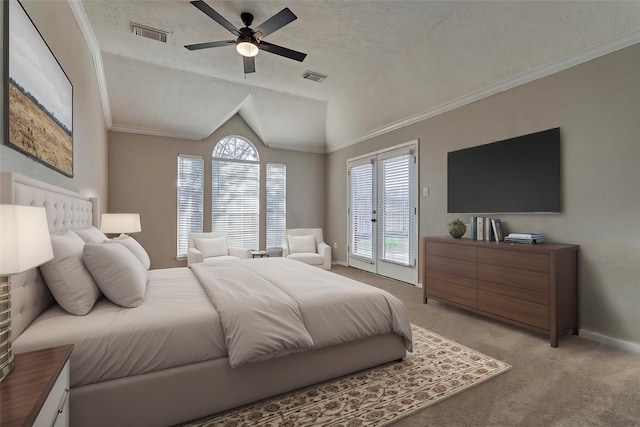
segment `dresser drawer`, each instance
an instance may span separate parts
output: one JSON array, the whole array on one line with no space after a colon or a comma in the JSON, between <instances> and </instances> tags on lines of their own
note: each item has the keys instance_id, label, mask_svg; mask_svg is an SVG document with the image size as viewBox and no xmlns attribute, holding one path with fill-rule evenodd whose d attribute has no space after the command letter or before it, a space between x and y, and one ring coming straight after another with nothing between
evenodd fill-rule
<instances>
[{"instance_id":1,"label":"dresser drawer","mask_svg":"<svg viewBox=\"0 0 640 427\"><path fill-rule=\"evenodd\" d=\"M549 305L550 301L549 293L544 293L536 292L521 288L508 285L504 285L492 282L478 280L477 285L479 290L483 290L507 296L518 299L532 302L544 305Z\"/></svg>"},{"instance_id":2,"label":"dresser drawer","mask_svg":"<svg viewBox=\"0 0 640 427\"><path fill-rule=\"evenodd\" d=\"M431 278L427 278L425 288L427 296L438 298L475 308L477 307L477 289L465 286L458 285L453 283Z\"/></svg>"},{"instance_id":3,"label":"dresser drawer","mask_svg":"<svg viewBox=\"0 0 640 427\"><path fill-rule=\"evenodd\" d=\"M426 275L426 280L434 279L448 282L459 285L473 288L477 288L477 281L475 278L434 270L427 270Z\"/></svg>"},{"instance_id":4,"label":"dresser drawer","mask_svg":"<svg viewBox=\"0 0 640 427\"><path fill-rule=\"evenodd\" d=\"M519 299L482 290L478 290L478 309L529 325L545 330L549 330L549 307L547 306Z\"/></svg>"},{"instance_id":5,"label":"dresser drawer","mask_svg":"<svg viewBox=\"0 0 640 427\"><path fill-rule=\"evenodd\" d=\"M427 255L435 255L443 257L451 258L475 262L477 261L477 251L476 247L442 243L438 243L427 241L426 250Z\"/></svg>"},{"instance_id":6,"label":"dresser drawer","mask_svg":"<svg viewBox=\"0 0 640 427\"><path fill-rule=\"evenodd\" d=\"M478 262L488 264L503 266L548 273L549 271L549 255L546 253L526 252L503 250L498 249L478 248Z\"/></svg>"},{"instance_id":7,"label":"dresser drawer","mask_svg":"<svg viewBox=\"0 0 640 427\"><path fill-rule=\"evenodd\" d=\"M477 278L477 263L474 261L467 261L463 260L431 255L426 255L426 266L427 270L433 270L451 274L473 278Z\"/></svg>"},{"instance_id":8,"label":"dresser drawer","mask_svg":"<svg viewBox=\"0 0 640 427\"><path fill-rule=\"evenodd\" d=\"M519 269L488 264L482 264L478 263L478 279L484 281L493 282L541 293L549 293L549 274L541 272Z\"/></svg>"}]
</instances>

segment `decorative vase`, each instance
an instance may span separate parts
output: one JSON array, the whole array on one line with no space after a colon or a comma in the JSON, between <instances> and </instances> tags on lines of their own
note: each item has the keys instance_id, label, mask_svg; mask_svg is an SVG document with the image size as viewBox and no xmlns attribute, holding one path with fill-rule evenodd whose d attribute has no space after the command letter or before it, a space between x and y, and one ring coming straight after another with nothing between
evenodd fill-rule
<instances>
[{"instance_id":1,"label":"decorative vase","mask_svg":"<svg viewBox=\"0 0 640 427\"><path fill-rule=\"evenodd\" d=\"M455 219L448 224L449 228L449 233L452 237L456 238L460 238L465 234L466 230L466 225L459 219Z\"/></svg>"}]
</instances>

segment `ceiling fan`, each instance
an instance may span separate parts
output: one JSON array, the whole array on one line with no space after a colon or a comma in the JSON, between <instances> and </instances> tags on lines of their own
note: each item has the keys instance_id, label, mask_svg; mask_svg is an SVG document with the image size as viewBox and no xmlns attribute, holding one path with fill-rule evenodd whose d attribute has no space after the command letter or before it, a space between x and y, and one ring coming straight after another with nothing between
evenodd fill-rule
<instances>
[{"instance_id":1,"label":"ceiling fan","mask_svg":"<svg viewBox=\"0 0 640 427\"><path fill-rule=\"evenodd\" d=\"M245 28L237 28L202 0L190 1L196 7L238 38L234 40L217 41L188 45L184 47L190 50L196 50L231 45L235 44L238 52L243 56L244 74L255 72L255 56L261 50L302 62L307 54L263 41L263 38L297 19L297 17L289 8L285 8L264 22L255 29L250 28L254 18L251 13L243 12L241 18Z\"/></svg>"}]
</instances>

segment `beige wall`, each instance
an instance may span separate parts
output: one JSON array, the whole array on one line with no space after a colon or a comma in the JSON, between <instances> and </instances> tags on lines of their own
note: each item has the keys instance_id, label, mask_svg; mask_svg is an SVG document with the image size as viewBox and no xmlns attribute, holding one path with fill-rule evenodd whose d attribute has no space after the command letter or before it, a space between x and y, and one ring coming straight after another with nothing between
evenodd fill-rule
<instances>
[{"instance_id":1,"label":"beige wall","mask_svg":"<svg viewBox=\"0 0 640 427\"><path fill-rule=\"evenodd\" d=\"M447 221L460 216L446 213L446 153L450 151L560 126L562 141L563 205L561 215L496 215L503 219L506 230L543 232L550 241L578 244L581 326L584 331L640 345L640 166L640 79L640 44L631 47L427 120L330 154L327 159L328 225L327 240L339 242L333 258L343 262L347 261L346 178L346 162L348 158L415 139L420 139L420 187L429 186L429 196L420 198L420 236L447 234ZM420 276L422 282L423 262L420 262Z\"/></svg>"},{"instance_id":2,"label":"beige wall","mask_svg":"<svg viewBox=\"0 0 640 427\"><path fill-rule=\"evenodd\" d=\"M102 204L107 203L107 131L92 58L91 54L73 14L67 2L59 1L26 1L21 2L66 73L73 86L73 142L74 156L73 161L74 177L69 178L47 167L4 145L0 145L0 170L9 170L92 196L100 197Z\"/></svg>"},{"instance_id":3,"label":"beige wall","mask_svg":"<svg viewBox=\"0 0 640 427\"><path fill-rule=\"evenodd\" d=\"M186 260L176 260L176 198L177 154L201 155L205 160L204 231L211 230L211 156L214 145L223 137L233 135L245 137L253 143L259 152L261 163L272 162L286 163L287 167L287 224L288 228L305 227L325 227L325 155L273 149L267 148L239 116L235 116L204 141L196 141L114 132L109 132L109 212L137 212L141 214L142 232L133 236L148 250L152 263L152 269L186 265ZM261 166L261 218L265 217L265 196L264 192L265 168ZM260 235L261 248L265 248L265 229L261 226Z\"/></svg>"}]
</instances>

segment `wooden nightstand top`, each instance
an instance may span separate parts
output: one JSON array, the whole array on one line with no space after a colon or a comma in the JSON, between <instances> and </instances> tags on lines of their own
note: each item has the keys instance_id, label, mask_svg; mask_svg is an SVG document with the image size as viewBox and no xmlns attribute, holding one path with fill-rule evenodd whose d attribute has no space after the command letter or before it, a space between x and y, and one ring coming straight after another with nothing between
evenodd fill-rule
<instances>
[{"instance_id":1,"label":"wooden nightstand top","mask_svg":"<svg viewBox=\"0 0 640 427\"><path fill-rule=\"evenodd\" d=\"M64 345L15 355L15 368L0 384L0 426L26 425L31 426L38 415L53 386L70 356L74 345Z\"/></svg>"}]
</instances>

